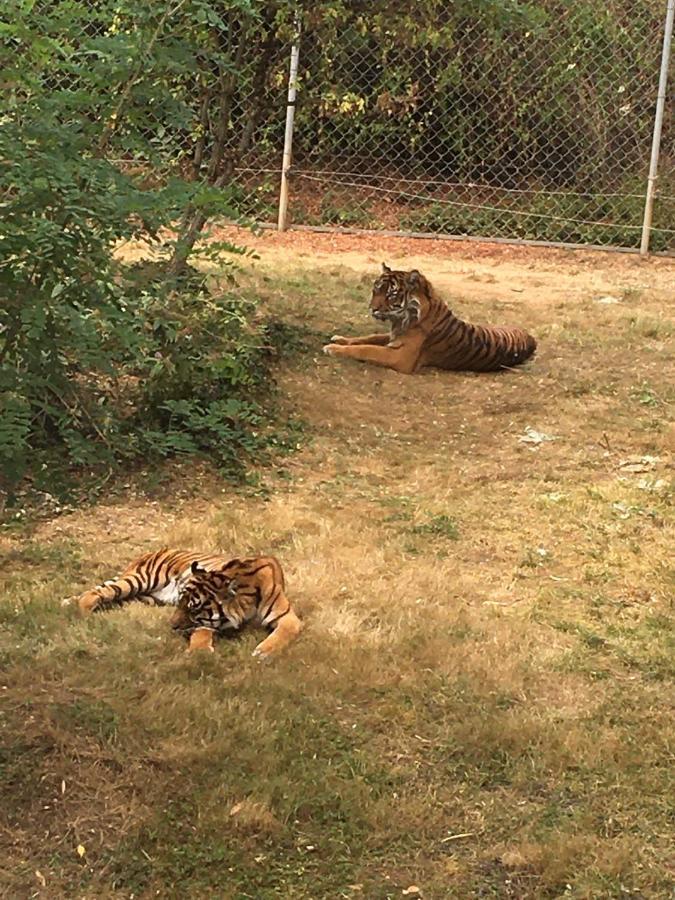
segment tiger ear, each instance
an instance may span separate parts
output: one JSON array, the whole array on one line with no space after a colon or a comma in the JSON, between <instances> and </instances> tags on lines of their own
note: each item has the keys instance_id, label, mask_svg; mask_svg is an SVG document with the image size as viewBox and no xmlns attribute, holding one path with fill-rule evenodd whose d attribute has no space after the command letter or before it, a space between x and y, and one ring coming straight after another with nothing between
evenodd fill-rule
<instances>
[{"instance_id":1,"label":"tiger ear","mask_svg":"<svg viewBox=\"0 0 675 900\"><path fill-rule=\"evenodd\" d=\"M385 264L387 263L382 262L382 273L385 274L390 273L392 270Z\"/></svg>"},{"instance_id":2,"label":"tiger ear","mask_svg":"<svg viewBox=\"0 0 675 900\"><path fill-rule=\"evenodd\" d=\"M206 573L206 569L203 568L198 561L194 560L191 565L191 570L192 574L202 574Z\"/></svg>"},{"instance_id":3,"label":"tiger ear","mask_svg":"<svg viewBox=\"0 0 675 900\"><path fill-rule=\"evenodd\" d=\"M412 288L416 288L420 286L422 282L422 278L421 274L418 270L414 269L408 273L407 282L408 286Z\"/></svg>"}]
</instances>

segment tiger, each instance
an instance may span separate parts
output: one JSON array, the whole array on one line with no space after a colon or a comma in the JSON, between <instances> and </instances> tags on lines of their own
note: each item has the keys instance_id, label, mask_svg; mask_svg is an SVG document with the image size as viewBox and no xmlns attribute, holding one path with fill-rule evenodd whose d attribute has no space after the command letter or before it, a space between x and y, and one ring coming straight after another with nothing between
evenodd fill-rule
<instances>
[{"instance_id":1,"label":"tiger","mask_svg":"<svg viewBox=\"0 0 675 900\"><path fill-rule=\"evenodd\" d=\"M204 649L212 650L215 636L231 636L248 623L258 624L271 632L253 651L253 656L265 658L282 649L301 632L303 625L285 594L285 579L279 560L270 556L231 559L221 555L204 555L187 551L164 548L143 555L131 563L117 579L108 581L82 594L77 601L81 612L86 615L136 600L152 605L176 607L170 621L171 627L188 638L189 650Z\"/></svg>"},{"instance_id":2,"label":"tiger","mask_svg":"<svg viewBox=\"0 0 675 900\"><path fill-rule=\"evenodd\" d=\"M537 346L536 339L521 328L478 326L463 321L453 314L444 301L438 297L429 281L418 270L394 271L383 262L381 276L374 282L370 306L371 314L376 320L389 323L390 332L350 338L335 334L323 349L327 355L347 357L390 368L404 374L412 374L425 365L444 369L482 372L495 371L520 365L533 355Z\"/></svg>"},{"instance_id":3,"label":"tiger","mask_svg":"<svg viewBox=\"0 0 675 900\"><path fill-rule=\"evenodd\" d=\"M303 623L292 608L285 592L285 579L280 563L274 556L231 560L221 567L211 569L193 560L190 569L190 576L180 586L177 607L171 619L171 628L189 637L190 649L207 648L213 651L213 637L235 633L250 622L272 631L253 651L253 657L266 658L284 648L297 637L303 628Z\"/></svg>"}]
</instances>

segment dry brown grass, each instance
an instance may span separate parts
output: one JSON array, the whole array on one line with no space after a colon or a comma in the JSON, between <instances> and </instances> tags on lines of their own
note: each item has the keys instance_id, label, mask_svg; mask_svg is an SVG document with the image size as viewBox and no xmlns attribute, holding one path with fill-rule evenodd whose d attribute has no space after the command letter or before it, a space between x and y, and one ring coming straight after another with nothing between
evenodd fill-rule
<instances>
[{"instance_id":1,"label":"dry brown grass","mask_svg":"<svg viewBox=\"0 0 675 900\"><path fill-rule=\"evenodd\" d=\"M324 334L364 328L367 285L380 261L420 267L459 312L476 321L513 321L537 334L541 349L533 364L513 374L476 376L433 371L412 377L324 358L319 351L294 357L281 374L288 407L307 421L308 442L298 454L263 473L263 490L237 492L200 468L184 467L154 499L118 490L114 501L2 538L12 563L3 568L3 810L0 817L5 896L81 897L397 897L414 884L424 897L669 897L672 884L672 721L673 375L672 263L614 256L533 252L420 242L378 242L268 235L259 241L261 258L240 275L241 289L261 297L265 311ZM273 552L281 558L307 631L285 656L262 668L250 659L256 635L222 643L210 658L187 658L160 611L137 607L82 623L57 600L117 570L141 550L161 543L239 553ZM556 438L536 447L519 441L527 426Z\"/></svg>"}]
</instances>

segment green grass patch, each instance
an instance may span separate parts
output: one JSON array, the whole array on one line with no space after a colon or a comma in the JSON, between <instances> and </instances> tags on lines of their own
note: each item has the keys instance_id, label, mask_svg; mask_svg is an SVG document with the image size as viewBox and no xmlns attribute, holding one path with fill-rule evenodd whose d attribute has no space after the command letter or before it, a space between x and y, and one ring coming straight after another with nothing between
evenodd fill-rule
<instances>
[{"instance_id":1,"label":"green grass patch","mask_svg":"<svg viewBox=\"0 0 675 900\"><path fill-rule=\"evenodd\" d=\"M188 464L154 479L152 503L139 490L151 477L109 484L112 502L3 531L0 607L0 843L2 896L261 898L401 897L415 885L429 898L665 897L670 890L670 718L665 698L673 679L671 492L665 459L666 355L616 355L619 345L640 338L625 315L605 329L607 312L572 296L562 313L524 301L517 318L550 325L536 377L473 377L433 372L411 378L322 359L316 352L323 334L363 325L366 279L342 265L283 269L275 264L240 273L240 291L255 300L269 325L267 352L283 369L283 406L303 417L302 454L253 470L242 488ZM278 553L307 629L287 653L265 666L250 658L260 635L250 630L207 655L190 655L168 626L169 610L133 606L84 620L61 599L112 574L143 548L184 542L208 550ZM527 425L557 436L533 451L516 440ZM648 473L627 471L624 460L647 456ZM644 315L659 321L657 305L645 290Z\"/></svg>"}]
</instances>

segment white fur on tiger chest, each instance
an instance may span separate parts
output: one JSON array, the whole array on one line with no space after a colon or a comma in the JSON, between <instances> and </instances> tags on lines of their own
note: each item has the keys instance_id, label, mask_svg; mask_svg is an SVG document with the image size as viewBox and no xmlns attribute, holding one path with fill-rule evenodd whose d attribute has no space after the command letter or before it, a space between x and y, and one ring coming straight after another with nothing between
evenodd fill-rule
<instances>
[{"instance_id":1,"label":"white fur on tiger chest","mask_svg":"<svg viewBox=\"0 0 675 900\"><path fill-rule=\"evenodd\" d=\"M179 585L180 577L171 580L168 584L152 592L150 596L159 604L163 605L174 606L178 605L179 593Z\"/></svg>"}]
</instances>

